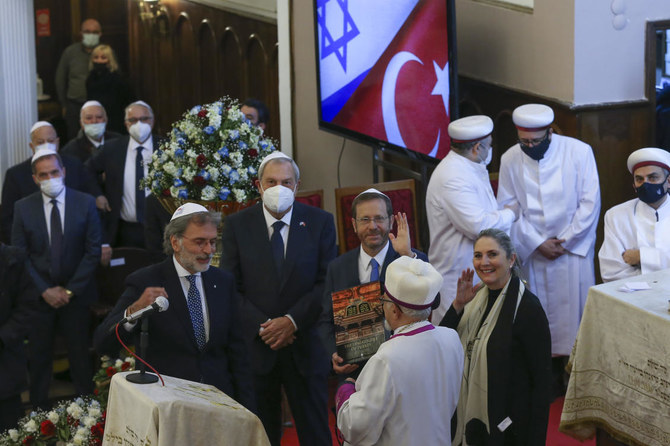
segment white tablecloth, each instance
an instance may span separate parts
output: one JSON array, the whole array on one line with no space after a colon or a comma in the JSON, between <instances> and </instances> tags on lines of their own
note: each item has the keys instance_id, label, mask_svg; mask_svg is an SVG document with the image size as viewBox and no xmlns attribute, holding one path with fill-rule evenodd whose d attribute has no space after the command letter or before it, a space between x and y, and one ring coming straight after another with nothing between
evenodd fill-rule
<instances>
[{"instance_id":1,"label":"white tablecloth","mask_svg":"<svg viewBox=\"0 0 670 446\"><path fill-rule=\"evenodd\" d=\"M590 289L578 335L571 356L571 372L559 429L577 438L587 438L594 434L596 427L603 428L614 437L629 444L652 445L670 445L670 313L668 309L670 294L670 269L595 286ZM642 282L649 283L652 289L627 293L619 290L626 282Z\"/></svg>"},{"instance_id":2,"label":"white tablecloth","mask_svg":"<svg viewBox=\"0 0 670 446\"><path fill-rule=\"evenodd\" d=\"M259 419L236 401L212 386L171 377L164 376L165 388L160 382L141 385L130 383L125 379L125 375L136 372L127 372L114 375L111 384L103 445L133 446L218 445L229 445L233 446L246 445L268 446L269 442Z\"/></svg>"}]
</instances>

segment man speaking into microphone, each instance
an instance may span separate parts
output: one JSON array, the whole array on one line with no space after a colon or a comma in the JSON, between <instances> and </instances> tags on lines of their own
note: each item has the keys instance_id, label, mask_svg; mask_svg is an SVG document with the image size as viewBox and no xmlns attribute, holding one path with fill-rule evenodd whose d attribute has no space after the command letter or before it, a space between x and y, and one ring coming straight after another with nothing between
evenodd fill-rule
<instances>
[{"instance_id":1,"label":"man speaking into microphone","mask_svg":"<svg viewBox=\"0 0 670 446\"><path fill-rule=\"evenodd\" d=\"M119 346L110 330L118 322L154 304L160 296L167 298L170 304L166 310L150 311L145 317L149 318L149 341L145 360L162 374L213 385L251 410L255 409L250 366L241 333L237 325L234 280L231 274L210 266L212 256L216 249L217 232L220 216L197 204L187 202L176 210L164 231L164 251L169 257L162 262L137 271L126 278L126 288L114 308L96 331L94 341L96 349L102 354L118 350ZM139 322L122 323L118 330L124 341L139 343Z\"/></svg>"}]
</instances>

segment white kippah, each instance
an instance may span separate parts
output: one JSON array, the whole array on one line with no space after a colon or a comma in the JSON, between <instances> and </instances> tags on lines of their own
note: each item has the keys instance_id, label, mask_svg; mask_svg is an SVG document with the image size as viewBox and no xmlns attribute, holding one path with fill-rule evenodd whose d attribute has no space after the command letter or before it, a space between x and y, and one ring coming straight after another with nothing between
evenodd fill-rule
<instances>
[{"instance_id":1,"label":"white kippah","mask_svg":"<svg viewBox=\"0 0 670 446\"><path fill-rule=\"evenodd\" d=\"M258 170L259 174L264 168L267 163L273 160L278 159L284 159L288 160L293 161L293 159L287 155L280 151L274 151L265 157L262 161L260 165ZM299 179L299 169L295 166L297 170L295 173Z\"/></svg>"},{"instance_id":2,"label":"white kippah","mask_svg":"<svg viewBox=\"0 0 670 446\"><path fill-rule=\"evenodd\" d=\"M147 103L141 100L139 100L132 103L127 106L128 107L136 105L140 105L146 107L153 115L153 111L150 105Z\"/></svg>"},{"instance_id":3,"label":"white kippah","mask_svg":"<svg viewBox=\"0 0 670 446\"><path fill-rule=\"evenodd\" d=\"M80 110L83 110L88 107L93 106L98 106L104 109L104 107L99 101L93 100L89 100L83 104Z\"/></svg>"},{"instance_id":4,"label":"white kippah","mask_svg":"<svg viewBox=\"0 0 670 446\"><path fill-rule=\"evenodd\" d=\"M180 206L173 214L170 221L174 220L177 218L183 217L194 213L209 212L208 209L201 205L200 204L188 202Z\"/></svg>"},{"instance_id":5,"label":"white kippah","mask_svg":"<svg viewBox=\"0 0 670 446\"><path fill-rule=\"evenodd\" d=\"M550 107L540 104L526 104L516 108L513 112L513 121L516 127L521 130L532 131L542 130L550 126L554 119L554 112Z\"/></svg>"},{"instance_id":6,"label":"white kippah","mask_svg":"<svg viewBox=\"0 0 670 446\"><path fill-rule=\"evenodd\" d=\"M387 195L374 188L370 188L366 190L357 195L356 198L361 195L366 194L374 194L386 197L386 198L390 198Z\"/></svg>"},{"instance_id":7,"label":"white kippah","mask_svg":"<svg viewBox=\"0 0 670 446\"><path fill-rule=\"evenodd\" d=\"M448 132L452 142L459 143L463 143L477 141L484 139L492 133L494 127L493 122L488 116L480 115L475 115L462 118L451 122L448 127Z\"/></svg>"},{"instance_id":8,"label":"white kippah","mask_svg":"<svg viewBox=\"0 0 670 446\"><path fill-rule=\"evenodd\" d=\"M637 168L645 166L652 165L660 167L670 171L670 154L668 151L658 148L649 147L647 148L642 148L635 151L628 157L627 164L629 172L633 173Z\"/></svg>"},{"instance_id":9,"label":"white kippah","mask_svg":"<svg viewBox=\"0 0 670 446\"><path fill-rule=\"evenodd\" d=\"M443 277L430 263L405 256L401 256L389 265L386 272L385 287L386 295L393 301L399 305L410 309L419 310L430 308L443 284Z\"/></svg>"},{"instance_id":10,"label":"white kippah","mask_svg":"<svg viewBox=\"0 0 670 446\"><path fill-rule=\"evenodd\" d=\"M54 126L50 123L46 121L39 121L34 124L33 125L30 130L30 136L36 130L42 127L46 127L46 126L54 128L52 127Z\"/></svg>"},{"instance_id":11,"label":"white kippah","mask_svg":"<svg viewBox=\"0 0 670 446\"><path fill-rule=\"evenodd\" d=\"M57 151L54 150L50 148L41 148L35 152L31 160L31 164L33 163L40 158L47 156L56 155L57 155Z\"/></svg>"}]
</instances>

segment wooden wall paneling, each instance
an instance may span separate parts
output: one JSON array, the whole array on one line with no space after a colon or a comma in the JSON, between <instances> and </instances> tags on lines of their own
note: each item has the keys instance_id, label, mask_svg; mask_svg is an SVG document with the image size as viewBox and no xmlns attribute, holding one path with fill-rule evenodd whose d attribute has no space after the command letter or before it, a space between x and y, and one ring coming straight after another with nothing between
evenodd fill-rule
<instances>
[{"instance_id":1,"label":"wooden wall paneling","mask_svg":"<svg viewBox=\"0 0 670 446\"><path fill-rule=\"evenodd\" d=\"M102 30L101 42L109 45L113 48L122 71L125 75L129 73L128 7L117 0L113 1L105 0L81 0L80 13L80 22L88 18L94 18L100 22Z\"/></svg>"},{"instance_id":2,"label":"wooden wall paneling","mask_svg":"<svg viewBox=\"0 0 670 446\"><path fill-rule=\"evenodd\" d=\"M198 60L192 23L188 14L182 12L176 22L174 37L175 48L173 62L176 67L177 79L177 95L178 101L177 108L183 111L191 108L196 105L198 101L197 86L199 78L198 69L200 65L195 62Z\"/></svg>"},{"instance_id":3,"label":"wooden wall paneling","mask_svg":"<svg viewBox=\"0 0 670 446\"><path fill-rule=\"evenodd\" d=\"M221 87L223 95L244 100L243 95L244 94L242 82L244 78L242 64L242 51L240 39L234 27L229 26L225 28L221 41L220 53L221 55L220 59Z\"/></svg>"},{"instance_id":4,"label":"wooden wall paneling","mask_svg":"<svg viewBox=\"0 0 670 446\"><path fill-rule=\"evenodd\" d=\"M43 81L44 93L50 95L52 100L57 101L57 97L55 83L55 75L57 66L63 51L68 46L79 39L79 34L72 35L71 28L71 14L69 2L63 2L56 0L34 0L34 11L45 9L49 9L51 34L50 36L35 37L36 47L36 63L37 73Z\"/></svg>"},{"instance_id":5,"label":"wooden wall paneling","mask_svg":"<svg viewBox=\"0 0 670 446\"><path fill-rule=\"evenodd\" d=\"M211 103L221 96L218 84L216 37L209 21L205 19L200 25L200 29L198 34L199 62L200 80L198 84L198 88L197 103Z\"/></svg>"},{"instance_id":6,"label":"wooden wall paneling","mask_svg":"<svg viewBox=\"0 0 670 446\"><path fill-rule=\"evenodd\" d=\"M248 38L243 65L245 69L246 86L244 90L244 94L245 98L241 98L243 101L246 97L261 98L266 98L268 90L268 57L266 49L259 35L253 32Z\"/></svg>"},{"instance_id":7,"label":"wooden wall paneling","mask_svg":"<svg viewBox=\"0 0 670 446\"><path fill-rule=\"evenodd\" d=\"M270 58L270 62L267 71L269 74L268 78L269 84L268 92L279 92L279 81L278 77L279 65L279 47L278 43L273 46ZM278 113L275 113L275 116L271 116L270 122L268 124L267 129L267 134L279 140L280 132L280 117ZM270 94L266 96L269 98L268 108L271 110L279 110L279 98L278 94Z\"/></svg>"}]
</instances>

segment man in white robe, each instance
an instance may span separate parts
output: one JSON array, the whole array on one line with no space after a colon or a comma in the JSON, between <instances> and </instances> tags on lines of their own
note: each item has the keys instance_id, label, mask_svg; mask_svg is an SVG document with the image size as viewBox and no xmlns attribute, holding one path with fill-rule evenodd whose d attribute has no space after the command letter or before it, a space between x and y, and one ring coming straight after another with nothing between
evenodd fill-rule
<instances>
[{"instance_id":1,"label":"man in white robe","mask_svg":"<svg viewBox=\"0 0 670 446\"><path fill-rule=\"evenodd\" d=\"M397 259L387 267L385 291L381 298L386 324L395 334L382 344L377 352L366 364L357 381L350 377L338 390L336 395L337 425L348 445L393 445L416 446L451 444L451 419L457 404L463 370L464 354L457 332L445 327L435 327L427 320L431 306L442 284L442 277L429 263L403 256Z\"/></svg>"},{"instance_id":2,"label":"man in white robe","mask_svg":"<svg viewBox=\"0 0 670 446\"><path fill-rule=\"evenodd\" d=\"M597 224L600 210L600 198L598 174L591 146L573 138L552 134L553 111L547 105L527 104L513 110L513 120L517 128L519 142L502 155L499 180L498 203L502 206L520 206L522 212L518 220L513 223L510 234L522 264L522 271L528 281L528 288L537 295L548 317L554 356L569 356L575 339L588 290L595 283L593 258Z\"/></svg>"},{"instance_id":3,"label":"man in white robe","mask_svg":"<svg viewBox=\"0 0 670 446\"><path fill-rule=\"evenodd\" d=\"M478 233L483 229L494 228L509 232L511 223L516 219L515 212L511 209L499 209L489 179L489 173L486 167L492 157L491 138L494 123L488 116L478 115L459 119L450 123L448 129L451 140L451 150L435 169L430 179L426 196L426 209L430 235L429 258L437 270L442 274L444 281L441 291L440 307L432 312L432 323L439 324L455 297L457 280L463 270L472 267L473 243Z\"/></svg>"},{"instance_id":4,"label":"man in white robe","mask_svg":"<svg viewBox=\"0 0 670 446\"><path fill-rule=\"evenodd\" d=\"M613 207L605 213L604 241L599 252L600 271L603 281L607 282L663 269L670 268L670 202L668 196L670 165L670 152L657 148L642 148L632 153L629 157L627 163L628 170L633 174L633 184L638 197Z\"/></svg>"}]
</instances>

